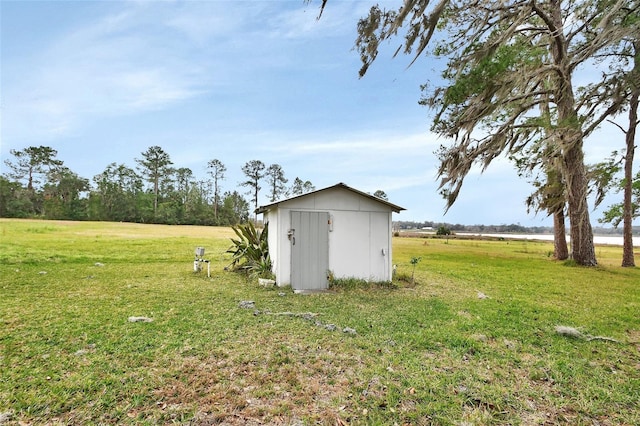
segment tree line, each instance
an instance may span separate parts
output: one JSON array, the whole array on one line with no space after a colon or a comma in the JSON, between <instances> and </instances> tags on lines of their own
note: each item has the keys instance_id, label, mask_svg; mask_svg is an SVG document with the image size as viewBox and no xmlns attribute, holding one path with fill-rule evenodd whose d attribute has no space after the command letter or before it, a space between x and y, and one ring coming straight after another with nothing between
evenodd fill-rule
<instances>
[{"instance_id":1,"label":"tree line","mask_svg":"<svg viewBox=\"0 0 640 426\"><path fill-rule=\"evenodd\" d=\"M60 220L86 220L173 224L210 225L226 226L245 222L250 218L251 201L256 209L262 185L266 183L270 201L275 201L285 197L299 195L315 190L314 184L296 177L290 186L282 167L278 164L266 165L260 160L249 161L241 168L246 178L240 185L248 189L249 202L239 190L223 190L223 182L226 178L227 167L220 159L213 159L207 162L207 178L202 180L196 178L192 170L184 167L175 167L168 153L159 146L151 146L135 159L135 168L125 164L109 163L105 169L90 180L79 175L64 165L56 150L47 146L33 146L18 150L10 150L11 158L4 161L7 171L0 176L0 217L15 218L40 218Z\"/></svg>"}]
</instances>

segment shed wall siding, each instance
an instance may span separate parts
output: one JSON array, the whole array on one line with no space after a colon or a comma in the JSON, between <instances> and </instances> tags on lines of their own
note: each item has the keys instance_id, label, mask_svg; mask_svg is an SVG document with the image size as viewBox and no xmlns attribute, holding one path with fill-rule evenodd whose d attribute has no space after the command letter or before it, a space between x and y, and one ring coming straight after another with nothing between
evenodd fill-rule
<instances>
[{"instance_id":1,"label":"shed wall siding","mask_svg":"<svg viewBox=\"0 0 640 426\"><path fill-rule=\"evenodd\" d=\"M333 211L333 230L330 234L330 252L329 261L331 270L337 278L357 277L358 278L368 279L370 262L369 257L369 245L370 233L368 216L369 212L341 211Z\"/></svg>"},{"instance_id":2,"label":"shed wall siding","mask_svg":"<svg viewBox=\"0 0 640 426\"><path fill-rule=\"evenodd\" d=\"M280 260L281 259L280 254L281 253L280 246L283 242L279 236L279 218L276 210L273 211L269 211L265 216L265 221L268 222L269 230L268 239L269 253L272 263L272 271L276 277L276 281L278 280Z\"/></svg>"}]
</instances>

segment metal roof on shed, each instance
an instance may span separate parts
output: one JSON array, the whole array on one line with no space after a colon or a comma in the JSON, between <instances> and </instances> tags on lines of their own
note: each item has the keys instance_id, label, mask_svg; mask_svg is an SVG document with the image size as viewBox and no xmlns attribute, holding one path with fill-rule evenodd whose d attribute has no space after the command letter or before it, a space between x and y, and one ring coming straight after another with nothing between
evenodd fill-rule
<instances>
[{"instance_id":1,"label":"metal roof on shed","mask_svg":"<svg viewBox=\"0 0 640 426\"><path fill-rule=\"evenodd\" d=\"M406 209L397 205L380 198L353 188L343 183L338 183L338 184L328 187L293 197L282 200L280 200L270 204L258 207L255 211L256 214L262 214L272 209L282 203L288 201L297 199L328 190L338 188L345 189L359 195L388 206L390 209L396 213Z\"/></svg>"}]
</instances>

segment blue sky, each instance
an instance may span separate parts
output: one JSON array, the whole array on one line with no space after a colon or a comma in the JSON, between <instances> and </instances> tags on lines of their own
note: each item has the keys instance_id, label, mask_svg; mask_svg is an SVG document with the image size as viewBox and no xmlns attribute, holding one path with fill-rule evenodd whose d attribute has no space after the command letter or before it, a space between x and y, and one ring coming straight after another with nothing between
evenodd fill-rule
<instances>
[{"instance_id":1,"label":"blue sky","mask_svg":"<svg viewBox=\"0 0 640 426\"><path fill-rule=\"evenodd\" d=\"M317 20L319 0L306 5L303 0L237 1L0 1L1 37L1 159L11 158L8 150L43 145L54 148L67 167L89 180L112 162L132 167L145 149L158 144L170 155L175 167L189 167L198 179L206 179L206 161L219 158L228 168L223 190L245 190L237 185L244 179L240 168L251 159L282 166L291 184L295 177L311 181L318 189L341 182L363 191L385 190L390 201L407 209L393 219L471 224L521 224L529 227L553 224L545 215L527 214L523 199L532 191L506 161L496 163L482 174L476 171L468 177L457 203L444 215L444 202L437 192L435 149L443 142L429 132L429 111L418 104L421 84L439 79L438 64L424 57L408 68L409 57L391 57L399 40L384 48L364 78L358 79L359 57L353 49L357 22L374 3L370 1L330 0L321 19ZM587 144L587 159L602 159L612 149L596 142ZM384 6L394 7L398 1L383 1Z\"/></svg>"}]
</instances>

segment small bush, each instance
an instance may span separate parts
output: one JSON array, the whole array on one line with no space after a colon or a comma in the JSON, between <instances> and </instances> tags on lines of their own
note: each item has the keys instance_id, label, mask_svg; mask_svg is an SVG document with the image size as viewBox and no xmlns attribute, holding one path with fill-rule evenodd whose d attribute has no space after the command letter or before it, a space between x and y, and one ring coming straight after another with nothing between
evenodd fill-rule
<instances>
[{"instance_id":1,"label":"small bush","mask_svg":"<svg viewBox=\"0 0 640 426\"><path fill-rule=\"evenodd\" d=\"M450 229L444 226L441 226L437 229L436 234L436 235L443 236L447 236L452 235L452 233Z\"/></svg>"},{"instance_id":2,"label":"small bush","mask_svg":"<svg viewBox=\"0 0 640 426\"><path fill-rule=\"evenodd\" d=\"M576 267L580 266L575 260L570 258L571 259L564 260L562 264L565 266L570 267Z\"/></svg>"},{"instance_id":3,"label":"small bush","mask_svg":"<svg viewBox=\"0 0 640 426\"><path fill-rule=\"evenodd\" d=\"M401 283L405 283L414 287L417 283L413 277L412 276L412 275L406 272L397 272L395 276L395 277L394 281L400 284Z\"/></svg>"}]
</instances>

